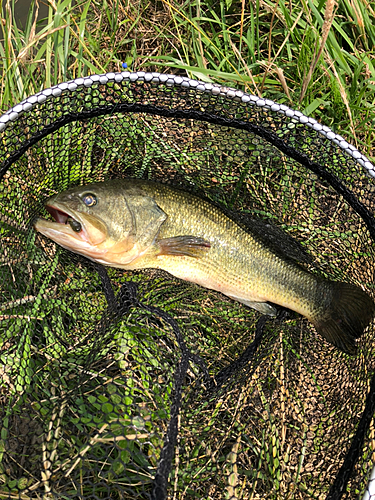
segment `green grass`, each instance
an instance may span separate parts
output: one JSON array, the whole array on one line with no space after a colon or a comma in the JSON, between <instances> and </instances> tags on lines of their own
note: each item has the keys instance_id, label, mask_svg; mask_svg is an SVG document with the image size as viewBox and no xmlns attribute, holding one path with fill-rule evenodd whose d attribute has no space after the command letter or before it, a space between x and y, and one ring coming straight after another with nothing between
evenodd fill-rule
<instances>
[{"instance_id":1,"label":"green grass","mask_svg":"<svg viewBox=\"0 0 375 500\"><path fill-rule=\"evenodd\" d=\"M1 106L4 110L45 87L73 78L96 72L120 70L122 61L126 61L132 70L159 70L176 72L207 81L217 82L236 87L289 105L317 118L351 140L371 156L371 145L374 139L372 126L375 115L375 72L373 50L375 41L374 2L344 0L337 6L331 2L325 4L316 0L248 2L215 0L177 2L173 0L149 3L144 0L133 2L120 2L116 0L86 0L74 6L70 1L50 2L48 17L44 26L35 22L35 5L32 4L26 25L23 30L15 23L14 2L9 0L3 9L2 37L4 41L0 46L1 92Z\"/></svg>"},{"instance_id":2,"label":"green grass","mask_svg":"<svg viewBox=\"0 0 375 500\"><path fill-rule=\"evenodd\" d=\"M164 0L164 4L168 7L174 28L175 45L182 47L177 53L164 54L154 60L162 67L185 70L192 76L209 81L217 81L241 87L253 93L289 104L317 117L330 126L364 145L372 143L363 129L367 126L367 133L374 111L375 72L373 62L373 12L360 0L356 2L340 2L339 7L332 12L325 13L324 2L264 2L261 9L259 2L247 3L244 11L240 2L187 2L182 8L172 1ZM360 123L360 130L356 127Z\"/></svg>"},{"instance_id":3,"label":"green grass","mask_svg":"<svg viewBox=\"0 0 375 500\"><path fill-rule=\"evenodd\" d=\"M36 21L36 5L32 2L24 30L17 26L14 13L15 5L14 0L8 0L2 10L2 41L0 45L1 71L1 107L4 109L19 102L42 89L77 76L93 72L101 72L106 71L97 60L94 64L95 57L88 48L85 35L87 26L87 14L92 1L85 2L80 8L72 6L72 1L66 0L56 3L52 0L49 3L48 16L45 23Z\"/></svg>"},{"instance_id":4,"label":"green grass","mask_svg":"<svg viewBox=\"0 0 375 500\"><path fill-rule=\"evenodd\" d=\"M326 123L372 156L375 91L374 53L375 36L373 3L343 0L332 12L319 1L192 1L129 2L90 0L72 5L71 1L50 2L46 24L36 24L34 3L24 29L16 25L13 2L7 2L2 13L2 39L0 46L1 108L5 110L44 88L75 77L121 69L121 62L126 60L131 70L161 70L231 86L290 105ZM170 413L171 370L164 362L171 354L164 338L171 334L166 325L155 325L155 317L139 318L133 310L125 322L113 327L99 343L85 345L106 306L99 280L55 253L47 264L31 233L19 236L26 244L27 263L10 254L1 270L5 283L12 283L12 268L35 286L31 289L6 288L7 299L0 309L1 362L7 369L4 387L10 392L0 439L0 494L36 484L31 477L5 478L2 463L5 442L25 399L32 401L34 414L50 426L43 444L34 450L63 478L80 469L90 446L107 484L113 487L127 481L149 485L157 464L162 441L162 431ZM293 234L303 234L306 241L314 247L326 274L356 270L357 254L349 262L339 249L341 238L358 240L358 235L347 230L349 223L345 208L338 207L341 215L320 232L318 220L324 216L315 192L316 178L307 182L290 170L284 172L281 157L272 160L278 167L273 187L268 184L269 172L255 162L242 162L235 172L225 172L216 152L208 148L225 139L213 131L210 143L200 143L198 138L180 141L161 135L160 128L137 117L123 119L129 133L125 136L109 122L102 121L99 135L93 127L84 144L79 141L84 128L79 124L66 126L36 146L32 153L46 164L36 163L33 169L53 173L49 176L38 175L36 186L26 186L30 199L38 199L92 175L92 158L96 158L96 170L105 177L109 168L123 170L125 159L137 176L162 175L165 158L177 174L207 190L215 183L212 199L219 191L225 204L232 209L242 209L243 185L261 217L275 218ZM260 395L256 418L250 413L245 427L235 412L237 401L249 397L240 389L230 398L213 409L202 406L182 423L181 437L193 469L173 470L172 475L188 499L194 492L188 489L191 474L202 484L218 471L224 470L228 479L220 484L226 495L244 496L246 491L269 491L277 499L283 473L290 467L291 480L309 492L313 476L303 470L304 451L308 438L303 426L310 424L297 394L283 378L284 352L293 352L316 396L325 404L320 387L297 349L281 336L269 359L268 370L262 384L254 373L249 391ZM253 331L255 314L210 292L155 278L147 288L143 298L169 312L183 324L185 338L200 350L213 372L235 359L240 341L245 345L249 330ZM1 229L4 240L12 235L23 210L21 188L16 177L11 187L20 199L19 211L0 213L10 218L9 227ZM191 435L204 429L220 450L215 462L205 444L194 445ZM285 442L286 431L302 441L298 464L290 464L291 452ZM290 427L276 418L296 410L299 429ZM237 468L232 457L240 451L254 468ZM148 395L163 368L170 381ZM113 380L109 372L113 362L121 372L121 380ZM125 278L116 272L110 273L117 288ZM310 206L304 206L308 188L312 190ZM107 446L114 444L110 462L106 459ZM131 464L135 472L124 474L124 464ZM237 473L246 476L246 483L238 484ZM317 429L315 446L325 430ZM189 375L195 383L196 373L191 365ZM87 376L86 367L91 371L78 391L76 386ZM249 436L246 429L259 429L259 433ZM48 452L58 448L60 453L48 458ZM116 441L127 432L128 441ZM56 282L59 286L58 299L54 297ZM139 433L137 444L132 441L135 431ZM140 410L136 416L131 413L132 406ZM288 324L295 329L297 321L293 319ZM232 439L244 433L242 442ZM29 470L38 470L30 461ZM242 134L233 134L235 142Z\"/></svg>"}]
</instances>

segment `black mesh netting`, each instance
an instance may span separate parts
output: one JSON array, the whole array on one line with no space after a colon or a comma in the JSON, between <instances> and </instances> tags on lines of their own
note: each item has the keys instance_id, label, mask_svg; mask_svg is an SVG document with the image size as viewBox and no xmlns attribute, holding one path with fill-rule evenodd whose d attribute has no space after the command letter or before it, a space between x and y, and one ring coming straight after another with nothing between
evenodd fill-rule
<instances>
[{"instance_id":1,"label":"black mesh netting","mask_svg":"<svg viewBox=\"0 0 375 500\"><path fill-rule=\"evenodd\" d=\"M363 164L370 165L358 151L326 128L287 108L223 88L174 77L125 73L65 83L26 100L1 119L0 186L0 430L0 498L227 499L315 499L363 498L375 455L375 432L373 423L375 351L373 323L358 341L358 354L350 357L326 342L305 318L283 310L272 319L222 295L153 270L128 272L106 269L64 250L34 231L33 222L37 215L47 216L44 200L70 186L119 177L153 179L189 190L207 198L245 220L254 217L273 223L299 241L313 258L308 267L331 279L358 284L374 297L375 184Z\"/></svg>"}]
</instances>

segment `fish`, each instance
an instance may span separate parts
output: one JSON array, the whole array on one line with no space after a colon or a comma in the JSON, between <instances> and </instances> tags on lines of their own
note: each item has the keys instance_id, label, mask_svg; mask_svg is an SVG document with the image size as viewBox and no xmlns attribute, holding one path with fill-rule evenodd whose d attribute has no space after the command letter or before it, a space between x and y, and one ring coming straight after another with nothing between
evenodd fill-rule
<instances>
[{"instance_id":1,"label":"fish","mask_svg":"<svg viewBox=\"0 0 375 500\"><path fill-rule=\"evenodd\" d=\"M266 315L275 316L279 306L296 312L312 323L319 334L343 352L352 355L357 351L357 340L372 321L375 313L375 301L359 286L349 283L325 279L315 272L310 271L298 259L298 251L288 252L288 238L296 241L276 226L274 231L269 224L249 221L245 224L204 198L169 185L140 179L115 179L71 188L48 199L44 205L54 220L39 217L34 224L35 230L64 248L88 258L100 264L126 270L135 270L151 268L164 270L176 277L219 292Z\"/></svg>"}]
</instances>

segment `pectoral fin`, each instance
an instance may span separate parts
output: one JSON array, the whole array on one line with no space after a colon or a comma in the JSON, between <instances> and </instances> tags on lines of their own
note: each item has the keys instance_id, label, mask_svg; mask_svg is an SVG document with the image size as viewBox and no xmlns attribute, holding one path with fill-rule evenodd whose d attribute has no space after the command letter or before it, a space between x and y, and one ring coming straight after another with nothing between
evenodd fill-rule
<instances>
[{"instance_id":1,"label":"pectoral fin","mask_svg":"<svg viewBox=\"0 0 375 500\"><path fill-rule=\"evenodd\" d=\"M187 256L191 257L198 258L202 257L210 248L210 243L202 238L193 236L178 236L174 237L161 239L157 241L159 251L156 256L164 255L179 256Z\"/></svg>"}]
</instances>

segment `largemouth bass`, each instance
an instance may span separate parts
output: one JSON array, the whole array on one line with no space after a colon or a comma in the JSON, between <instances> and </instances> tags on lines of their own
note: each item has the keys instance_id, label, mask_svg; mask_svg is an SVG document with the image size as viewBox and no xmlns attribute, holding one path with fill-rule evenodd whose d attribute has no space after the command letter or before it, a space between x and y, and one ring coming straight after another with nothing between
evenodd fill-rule
<instances>
[{"instance_id":1,"label":"largemouth bass","mask_svg":"<svg viewBox=\"0 0 375 500\"><path fill-rule=\"evenodd\" d=\"M356 339L360 337L375 315L375 304L371 297L359 287L348 283L329 281L309 272L274 245L268 245L261 236L259 229L245 228L208 201L171 187L149 181L120 179L72 188L49 199L46 204L46 208L56 221L38 218L35 224L35 229L65 248L104 265L129 270L149 268L162 269L177 277L217 291L265 314L276 315L275 304L292 310L306 317L326 340L348 354L356 353Z\"/></svg>"}]
</instances>

